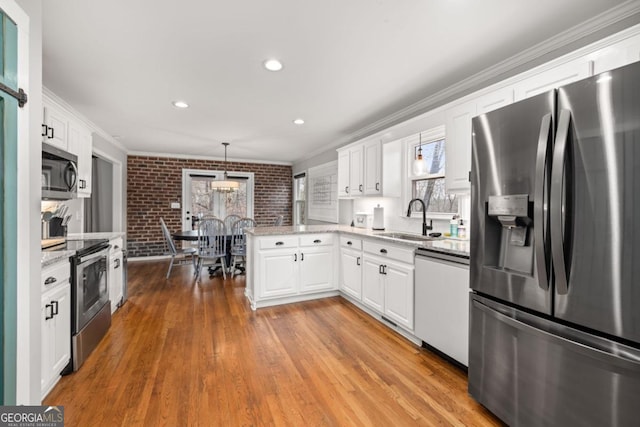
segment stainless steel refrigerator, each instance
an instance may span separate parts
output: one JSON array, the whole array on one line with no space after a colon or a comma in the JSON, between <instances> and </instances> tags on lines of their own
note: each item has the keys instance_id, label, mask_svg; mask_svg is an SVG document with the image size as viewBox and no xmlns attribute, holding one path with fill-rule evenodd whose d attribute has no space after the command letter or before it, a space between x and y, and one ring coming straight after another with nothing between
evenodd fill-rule
<instances>
[{"instance_id":1,"label":"stainless steel refrigerator","mask_svg":"<svg viewBox=\"0 0 640 427\"><path fill-rule=\"evenodd\" d=\"M470 312L469 393L509 425L570 425L621 426L638 425L640 418L640 223L640 170L640 62L555 89L473 119L471 195Z\"/></svg>"}]
</instances>

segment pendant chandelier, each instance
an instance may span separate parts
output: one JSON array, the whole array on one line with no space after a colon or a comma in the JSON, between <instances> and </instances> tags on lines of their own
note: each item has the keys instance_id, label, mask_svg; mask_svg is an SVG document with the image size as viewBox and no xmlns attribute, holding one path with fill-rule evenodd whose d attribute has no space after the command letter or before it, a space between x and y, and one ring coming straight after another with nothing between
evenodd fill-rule
<instances>
[{"instance_id":1,"label":"pendant chandelier","mask_svg":"<svg viewBox=\"0 0 640 427\"><path fill-rule=\"evenodd\" d=\"M423 158L422 151L421 133L419 134L420 139L418 151L417 156L414 160L413 165L413 171L414 175L423 175L425 174L427 169L426 164L426 160Z\"/></svg>"},{"instance_id":2,"label":"pendant chandelier","mask_svg":"<svg viewBox=\"0 0 640 427\"><path fill-rule=\"evenodd\" d=\"M225 158L224 162L225 168L223 178L223 180L218 180L210 182L210 188L214 191L223 192L228 193L237 190L239 187L239 183L228 179L227 168L227 148L230 144L227 142L223 142L222 145L224 146L225 154Z\"/></svg>"}]
</instances>

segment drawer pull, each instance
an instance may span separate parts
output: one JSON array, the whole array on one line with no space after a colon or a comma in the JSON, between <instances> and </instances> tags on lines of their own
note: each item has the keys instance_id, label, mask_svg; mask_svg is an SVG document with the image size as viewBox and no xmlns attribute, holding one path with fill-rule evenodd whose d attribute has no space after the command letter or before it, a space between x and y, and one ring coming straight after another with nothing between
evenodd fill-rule
<instances>
[{"instance_id":1,"label":"drawer pull","mask_svg":"<svg viewBox=\"0 0 640 427\"><path fill-rule=\"evenodd\" d=\"M347 241L347 245L351 246L353 244L352 241Z\"/></svg>"},{"instance_id":2,"label":"drawer pull","mask_svg":"<svg viewBox=\"0 0 640 427\"><path fill-rule=\"evenodd\" d=\"M274 244L277 246L285 245L284 244L284 242L280 241L279 241Z\"/></svg>"},{"instance_id":3,"label":"drawer pull","mask_svg":"<svg viewBox=\"0 0 640 427\"><path fill-rule=\"evenodd\" d=\"M380 248L380 253L386 254L387 253L387 249L383 249L385 248L381 249Z\"/></svg>"},{"instance_id":4,"label":"drawer pull","mask_svg":"<svg viewBox=\"0 0 640 427\"><path fill-rule=\"evenodd\" d=\"M321 242L321 240L319 239L317 239L312 242L316 244L322 243Z\"/></svg>"},{"instance_id":5,"label":"drawer pull","mask_svg":"<svg viewBox=\"0 0 640 427\"><path fill-rule=\"evenodd\" d=\"M45 285L49 285L54 283L58 280L55 277L51 276L47 278L44 283Z\"/></svg>"},{"instance_id":6,"label":"drawer pull","mask_svg":"<svg viewBox=\"0 0 640 427\"><path fill-rule=\"evenodd\" d=\"M48 320L53 318L54 317L53 310L53 305L51 304L46 304L45 307L45 320ZM50 313L51 313L50 315L46 314L46 312L48 308L51 308Z\"/></svg>"}]
</instances>

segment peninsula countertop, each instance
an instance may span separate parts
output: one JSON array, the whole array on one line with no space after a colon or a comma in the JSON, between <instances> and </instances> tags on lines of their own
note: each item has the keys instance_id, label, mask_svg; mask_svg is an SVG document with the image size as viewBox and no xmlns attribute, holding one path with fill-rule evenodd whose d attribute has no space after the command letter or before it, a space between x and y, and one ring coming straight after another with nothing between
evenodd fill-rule
<instances>
[{"instance_id":1,"label":"peninsula countertop","mask_svg":"<svg viewBox=\"0 0 640 427\"><path fill-rule=\"evenodd\" d=\"M393 234L393 231L379 231L363 228L352 227L346 225L329 224L325 225L276 226L268 227L259 227L246 229L246 233L257 237L262 236L285 235L322 233L340 233L365 237L407 246L415 248L422 248L431 251L454 255L469 258L470 247L469 240L464 239L444 238L435 238L425 237L425 240L409 240L386 236L383 234ZM411 238L419 239L421 235L413 234ZM411 234L409 233L394 233L397 234Z\"/></svg>"}]
</instances>

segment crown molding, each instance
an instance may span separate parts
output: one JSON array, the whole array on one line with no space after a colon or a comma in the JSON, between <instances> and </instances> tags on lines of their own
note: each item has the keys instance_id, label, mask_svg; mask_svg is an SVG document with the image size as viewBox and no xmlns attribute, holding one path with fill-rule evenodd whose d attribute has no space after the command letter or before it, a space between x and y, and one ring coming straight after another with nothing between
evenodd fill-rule
<instances>
[{"instance_id":1,"label":"crown molding","mask_svg":"<svg viewBox=\"0 0 640 427\"><path fill-rule=\"evenodd\" d=\"M61 98L45 86L43 86L43 95L45 100L56 105L56 106L75 118L86 126L91 129L92 132L97 134L104 139L125 153L128 153L128 149L120 142L82 114L75 109L67 102Z\"/></svg>"},{"instance_id":2,"label":"crown molding","mask_svg":"<svg viewBox=\"0 0 640 427\"><path fill-rule=\"evenodd\" d=\"M164 158L183 159L217 161L224 162L224 157L207 156L187 154L165 153L154 152L134 151L129 151L128 156L160 157ZM267 164L285 166L292 166L293 162L287 162L273 161L249 159L227 157L227 162L258 164Z\"/></svg>"},{"instance_id":3,"label":"crown molding","mask_svg":"<svg viewBox=\"0 0 640 427\"><path fill-rule=\"evenodd\" d=\"M630 0L608 10L597 16L587 20L558 34L484 70L400 110L361 128L351 133L335 146L345 144L362 139L376 133L426 112L471 91L499 76L509 73L541 57L568 46L617 23L640 13L640 0ZM612 39L622 39L627 37L625 29L620 32L561 57L566 61L578 56L598 49L607 44L611 43Z\"/></svg>"}]
</instances>

